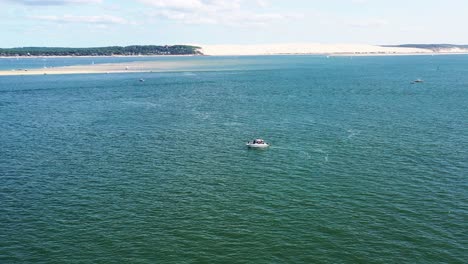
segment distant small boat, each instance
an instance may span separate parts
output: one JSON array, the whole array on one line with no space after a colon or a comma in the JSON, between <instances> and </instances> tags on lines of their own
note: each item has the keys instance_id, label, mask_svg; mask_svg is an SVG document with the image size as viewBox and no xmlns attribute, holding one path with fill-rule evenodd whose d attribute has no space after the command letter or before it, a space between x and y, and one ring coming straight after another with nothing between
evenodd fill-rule
<instances>
[{"instance_id":1,"label":"distant small boat","mask_svg":"<svg viewBox=\"0 0 468 264\"><path fill-rule=\"evenodd\" d=\"M412 82L413 84L416 83L422 83L425 81L421 79L417 79Z\"/></svg>"},{"instance_id":2,"label":"distant small boat","mask_svg":"<svg viewBox=\"0 0 468 264\"><path fill-rule=\"evenodd\" d=\"M144 82L146 80L142 79L139 79L140 82Z\"/></svg>"},{"instance_id":3,"label":"distant small boat","mask_svg":"<svg viewBox=\"0 0 468 264\"><path fill-rule=\"evenodd\" d=\"M256 139L254 140L246 143L247 147L252 148L266 148L270 146L270 144L269 144L262 139Z\"/></svg>"}]
</instances>

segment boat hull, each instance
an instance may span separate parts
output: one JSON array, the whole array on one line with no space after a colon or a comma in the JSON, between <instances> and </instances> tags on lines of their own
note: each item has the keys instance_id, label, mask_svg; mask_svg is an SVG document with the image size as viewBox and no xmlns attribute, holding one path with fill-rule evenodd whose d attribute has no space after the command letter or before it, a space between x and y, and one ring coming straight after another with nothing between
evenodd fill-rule
<instances>
[{"instance_id":1,"label":"boat hull","mask_svg":"<svg viewBox=\"0 0 468 264\"><path fill-rule=\"evenodd\" d=\"M247 147L252 148L265 148L269 147L269 144L265 143L263 144L259 144L247 143L247 145L246 143Z\"/></svg>"}]
</instances>

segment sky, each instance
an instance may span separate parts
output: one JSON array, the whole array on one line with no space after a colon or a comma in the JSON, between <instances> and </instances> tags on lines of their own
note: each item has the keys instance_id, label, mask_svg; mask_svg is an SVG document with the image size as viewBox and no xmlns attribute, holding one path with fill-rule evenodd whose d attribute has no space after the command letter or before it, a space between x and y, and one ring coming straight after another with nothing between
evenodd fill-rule
<instances>
[{"instance_id":1,"label":"sky","mask_svg":"<svg viewBox=\"0 0 468 264\"><path fill-rule=\"evenodd\" d=\"M348 43L357 44L370 44L439 43L468 44L468 0L462 0L333 0L126 0L0 0L0 48L33 46L70 47L89 47L119 45L225 44L319 43L328 44Z\"/></svg>"}]
</instances>

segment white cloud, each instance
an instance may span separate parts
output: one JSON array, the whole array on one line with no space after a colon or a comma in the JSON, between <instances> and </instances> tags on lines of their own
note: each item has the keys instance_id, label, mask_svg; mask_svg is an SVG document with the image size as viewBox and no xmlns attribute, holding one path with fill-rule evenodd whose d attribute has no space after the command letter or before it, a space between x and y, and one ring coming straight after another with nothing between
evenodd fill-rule
<instances>
[{"instance_id":1,"label":"white cloud","mask_svg":"<svg viewBox=\"0 0 468 264\"><path fill-rule=\"evenodd\" d=\"M255 1L257 5L261 7L265 7L269 6L270 3L266 0L257 0Z\"/></svg>"},{"instance_id":2,"label":"white cloud","mask_svg":"<svg viewBox=\"0 0 468 264\"><path fill-rule=\"evenodd\" d=\"M234 26L255 25L265 25L274 21L290 19L296 19L302 17L301 15L293 14L269 13L254 12L245 10L245 2L250 3L245 0L157 0L137 0L155 9L150 14L155 17L161 18L188 24L221 24ZM252 3L260 8L265 8L269 3L264 0L257 0Z\"/></svg>"},{"instance_id":3,"label":"white cloud","mask_svg":"<svg viewBox=\"0 0 468 264\"><path fill-rule=\"evenodd\" d=\"M355 21L347 23L349 26L361 28L371 28L387 26L389 24L388 21L387 21L383 19L372 19L368 20L365 20Z\"/></svg>"},{"instance_id":4,"label":"white cloud","mask_svg":"<svg viewBox=\"0 0 468 264\"><path fill-rule=\"evenodd\" d=\"M199 0L174 0L170 1L162 0L140 0L140 2L141 2L148 5L166 10L197 10L203 8L203 3Z\"/></svg>"},{"instance_id":5,"label":"white cloud","mask_svg":"<svg viewBox=\"0 0 468 264\"><path fill-rule=\"evenodd\" d=\"M98 4L102 2L102 0L0 0L0 1L13 3L25 5L44 6L61 5L82 4Z\"/></svg>"},{"instance_id":6,"label":"white cloud","mask_svg":"<svg viewBox=\"0 0 468 264\"><path fill-rule=\"evenodd\" d=\"M217 22L216 19L201 16L195 13L189 13L178 10L174 10L162 9L151 14L152 16L170 20L182 22L188 24L214 24Z\"/></svg>"},{"instance_id":7,"label":"white cloud","mask_svg":"<svg viewBox=\"0 0 468 264\"><path fill-rule=\"evenodd\" d=\"M45 21L64 23L78 23L99 24L131 24L126 20L119 17L106 15L94 16L82 16L66 15L61 16L32 16L29 18Z\"/></svg>"},{"instance_id":8,"label":"white cloud","mask_svg":"<svg viewBox=\"0 0 468 264\"><path fill-rule=\"evenodd\" d=\"M368 0L351 0L352 3L357 4L365 4L369 2Z\"/></svg>"}]
</instances>

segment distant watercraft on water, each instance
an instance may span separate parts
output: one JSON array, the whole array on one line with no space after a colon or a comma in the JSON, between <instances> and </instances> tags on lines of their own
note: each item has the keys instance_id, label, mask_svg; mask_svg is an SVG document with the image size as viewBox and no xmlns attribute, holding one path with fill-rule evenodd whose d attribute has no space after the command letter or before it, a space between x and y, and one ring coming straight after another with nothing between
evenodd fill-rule
<instances>
[{"instance_id":1,"label":"distant watercraft on water","mask_svg":"<svg viewBox=\"0 0 468 264\"><path fill-rule=\"evenodd\" d=\"M270 144L266 142L262 139L256 139L254 140L246 143L247 147L252 148L266 148L270 146Z\"/></svg>"},{"instance_id":2,"label":"distant watercraft on water","mask_svg":"<svg viewBox=\"0 0 468 264\"><path fill-rule=\"evenodd\" d=\"M422 83L425 81L421 79L417 79L413 81L412 84L418 83Z\"/></svg>"}]
</instances>

